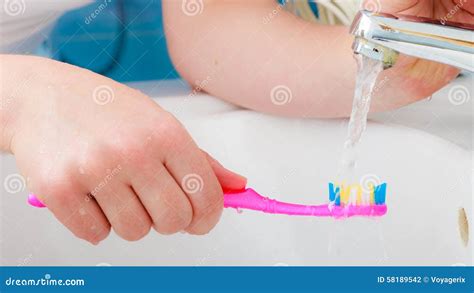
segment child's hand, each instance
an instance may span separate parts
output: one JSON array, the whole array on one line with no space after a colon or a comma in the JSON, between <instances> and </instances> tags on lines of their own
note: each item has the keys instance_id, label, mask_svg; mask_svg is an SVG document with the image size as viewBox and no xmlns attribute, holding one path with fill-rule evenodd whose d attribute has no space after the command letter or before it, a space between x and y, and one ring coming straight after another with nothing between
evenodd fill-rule
<instances>
[{"instance_id":1,"label":"child's hand","mask_svg":"<svg viewBox=\"0 0 474 293\"><path fill-rule=\"evenodd\" d=\"M0 120L2 128L2 146L14 154L21 172L27 179L28 187L54 214L57 218L77 236L96 244L107 236L111 226L123 239L138 240L147 234L152 225L159 233L168 234L184 230L193 234L205 234L218 222L223 206L222 188L239 189L245 187L245 179L227 170L201 151L179 122L142 93L86 70L65 64L34 57L18 56L2 56L1 63L3 83L8 86L2 89L2 106Z\"/></svg>"},{"instance_id":2,"label":"child's hand","mask_svg":"<svg viewBox=\"0 0 474 293\"><path fill-rule=\"evenodd\" d=\"M374 4L374 0L365 0L364 6L369 9L376 9L388 13L393 13L418 16L437 19L447 22L470 23L474 23L474 20L472 16L474 13L474 2L467 0L439 0L435 1L427 0L378 0L380 4L380 7L373 7L378 5Z\"/></svg>"},{"instance_id":3,"label":"child's hand","mask_svg":"<svg viewBox=\"0 0 474 293\"><path fill-rule=\"evenodd\" d=\"M404 55L400 55L399 59L393 68L386 70L380 78L380 84L385 84L377 96L373 101L372 110L383 110L395 108L426 98L453 80L459 74L459 70L453 67L443 64ZM456 22L470 24L474 24L474 1L466 0L439 0L435 1L427 0L378 0L378 2L373 0L365 0L364 4L367 9L388 13L411 15L437 19L446 22ZM403 89L407 94L398 94L394 97L389 93L396 93Z\"/></svg>"}]
</instances>

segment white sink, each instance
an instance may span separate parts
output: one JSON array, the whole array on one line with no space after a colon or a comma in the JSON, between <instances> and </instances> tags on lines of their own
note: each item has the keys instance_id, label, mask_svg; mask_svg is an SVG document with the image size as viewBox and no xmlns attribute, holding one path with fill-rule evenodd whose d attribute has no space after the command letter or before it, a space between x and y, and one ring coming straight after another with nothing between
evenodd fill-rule
<instances>
[{"instance_id":1,"label":"white sink","mask_svg":"<svg viewBox=\"0 0 474 293\"><path fill-rule=\"evenodd\" d=\"M473 264L472 224L472 100L456 106L449 101L448 94L452 86L463 85L473 98L473 76L465 76L427 100L393 112L374 115L363 138L358 163L358 176L373 176L388 184L387 195L388 214L381 219L353 218L340 220L264 214L250 211L225 210L221 222L209 235L199 237L183 234L164 236L152 233L140 242L129 243L112 234L97 247L75 238L46 211L32 208L26 204L27 190L9 195L2 189L1 204L1 265L88 265L106 264L115 265L442 265ZM306 120L279 118L240 109L205 95L188 97L190 90L180 81L162 81L132 84L156 99L158 103L178 116L201 146L228 167L248 177L250 186L265 195L286 201L301 203L326 203L328 194L328 182L335 180L337 166L346 132L347 120ZM13 157L2 155L1 180L17 172ZM466 244L460 234L459 215L461 210L465 212L469 226L464 233L471 236Z\"/></svg>"}]
</instances>

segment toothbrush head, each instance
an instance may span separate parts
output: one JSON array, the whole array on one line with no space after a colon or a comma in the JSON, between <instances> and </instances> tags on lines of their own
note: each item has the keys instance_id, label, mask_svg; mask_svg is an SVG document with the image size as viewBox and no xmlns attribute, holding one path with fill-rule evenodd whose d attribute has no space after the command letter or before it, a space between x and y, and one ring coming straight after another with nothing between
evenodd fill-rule
<instances>
[{"instance_id":1,"label":"toothbrush head","mask_svg":"<svg viewBox=\"0 0 474 293\"><path fill-rule=\"evenodd\" d=\"M385 203L386 193L386 182L375 187L373 184L369 184L368 191L364 193L364 189L360 184L354 185L346 185L342 184L337 186L333 183L329 183L329 197L330 203L327 205L331 216L335 218L340 218L356 216L375 217L384 216L387 212L387 207Z\"/></svg>"},{"instance_id":2,"label":"toothbrush head","mask_svg":"<svg viewBox=\"0 0 474 293\"><path fill-rule=\"evenodd\" d=\"M385 205L386 193L386 188L387 184L385 183L375 186L372 184L370 184L365 188L359 184L351 185L343 185L345 184L336 185L333 183L329 183L329 201L336 206L347 206L351 205L360 206L381 205Z\"/></svg>"}]
</instances>

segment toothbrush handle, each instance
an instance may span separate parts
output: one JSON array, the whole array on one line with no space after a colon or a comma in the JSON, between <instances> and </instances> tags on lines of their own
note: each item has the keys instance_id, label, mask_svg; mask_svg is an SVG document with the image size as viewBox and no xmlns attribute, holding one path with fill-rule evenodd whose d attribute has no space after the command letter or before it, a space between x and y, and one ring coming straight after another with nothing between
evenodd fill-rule
<instances>
[{"instance_id":1,"label":"toothbrush handle","mask_svg":"<svg viewBox=\"0 0 474 293\"><path fill-rule=\"evenodd\" d=\"M252 189L250 188L237 192L225 193L224 198L224 207L228 208L245 209L260 211L266 213L306 216L329 217L340 218L356 216L384 216L387 212L387 207L385 204L377 205L368 205L362 206L352 205L345 207L332 204L316 205L306 205L286 203L267 198L260 195Z\"/></svg>"},{"instance_id":2,"label":"toothbrush handle","mask_svg":"<svg viewBox=\"0 0 474 293\"><path fill-rule=\"evenodd\" d=\"M305 205L293 204L281 202L261 196L251 188L240 191L224 192L224 208L246 209L265 212L266 213L276 214L299 215L331 216L331 212L328 205L311 206ZM32 206L39 208L47 207L33 194L29 194L28 199L28 203Z\"/></svg>"},{"instance_id":3,"label":"toothbrush handle","mask_svg":"<svg viewBox=\"0 0 474 293\"><path fill-rule=\"evenodd\" d=\"M331 216L332 213L329 205L305 205L286 203L267 198L260 195L251 188L246 189L241 191L228 193L224 193L224 207L228 208L245 209L260 211L267 213L276 214L298 215L321 216Z\"/></svg>"},{"instance_id":4,"label":"toothbrush handle","mask_svg":"<svg viewBox=\"0 0 474 293\"><path fill-rule=\"evenodd\" d=\"M30 193L28 196L28 202L31 206L39 208L44 208L46 207L35 195Z\"/></svg>"}]
</instances>

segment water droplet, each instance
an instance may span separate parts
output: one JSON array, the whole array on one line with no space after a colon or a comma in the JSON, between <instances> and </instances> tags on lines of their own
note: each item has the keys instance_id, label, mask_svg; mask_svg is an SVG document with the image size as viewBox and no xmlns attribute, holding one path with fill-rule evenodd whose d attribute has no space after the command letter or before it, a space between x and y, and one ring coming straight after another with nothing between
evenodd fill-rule
<instances>
[{"instance_id":1,"label":"water droplet","mask_svg":"<svg viewBox=\"0 0 474 293\"><path fill-rule=\"evenodd\" d=\"M430 96L425 100L427 101L431 101L432 100L432 96Z\"/></svg>"}]
</instances>

